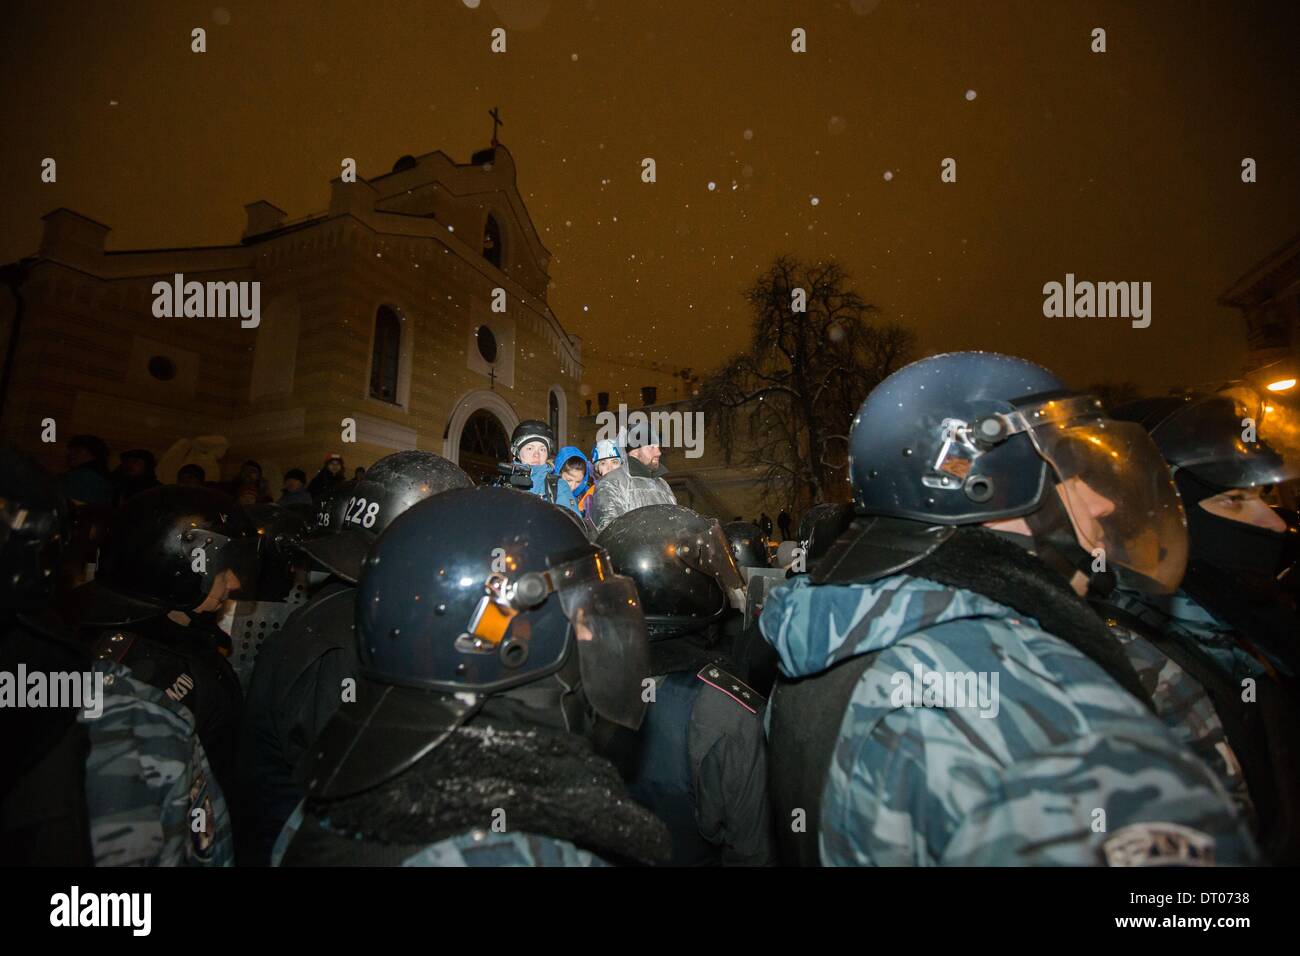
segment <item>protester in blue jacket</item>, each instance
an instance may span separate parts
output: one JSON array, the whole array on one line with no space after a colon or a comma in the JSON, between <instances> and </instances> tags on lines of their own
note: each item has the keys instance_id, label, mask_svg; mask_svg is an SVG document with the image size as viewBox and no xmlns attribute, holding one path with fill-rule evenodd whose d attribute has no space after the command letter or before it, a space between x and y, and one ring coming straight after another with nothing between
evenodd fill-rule
<instances>
[{"instance_id":1,"label":"protester in blue jacket","mask_svg":"<svg viewBox=\"0 0 1300 956\"><path fill-rule=\"evenodd\" d=\"M560 479L557 472L553 472L550 461L556 448L554 433L545 423L535 420L525 420L515 428L511 438L511 450L515 461L528 468L531 478L530 492L550 502L578 513L573 493L568 483Z\"/></svg>"},{"instance_id":2,"label":"protester in blue jacket","mask_svg":"<svg viewBox=\"0 0 1300 956\"><path fill-rule=\"evenodd\" d=\"M570 488L574 502L573 509L580 514L587 516L594 485L590 462L585 454L575 446L564 446L556 457L553 474L560 477Z\"/></svg>"}]
</instances>

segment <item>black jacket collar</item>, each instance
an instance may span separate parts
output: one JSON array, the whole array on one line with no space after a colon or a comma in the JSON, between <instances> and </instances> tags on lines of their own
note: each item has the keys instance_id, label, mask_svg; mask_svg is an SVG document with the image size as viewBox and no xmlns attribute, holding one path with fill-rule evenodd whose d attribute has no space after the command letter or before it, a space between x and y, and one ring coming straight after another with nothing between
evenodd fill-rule
<instances>
[{"instance_id":1,"label":"black jacket collar","mask_svg":"<svg viewBox=\"0 0 1300 956\"><path fill-rule=\"evenodd\" d=\"M626 465L632 477L656 479L661 477L668 472L661 464L656 469L652 470L637 458L633 456L629 453L626 460Z\"/></svg>"}]
</instances>

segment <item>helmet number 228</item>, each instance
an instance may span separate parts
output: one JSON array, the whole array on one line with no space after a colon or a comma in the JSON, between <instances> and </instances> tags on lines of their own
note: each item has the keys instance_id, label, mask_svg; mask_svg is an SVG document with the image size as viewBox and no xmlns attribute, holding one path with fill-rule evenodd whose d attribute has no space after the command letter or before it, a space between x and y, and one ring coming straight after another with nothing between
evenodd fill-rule
<instances>
[{"instance_id":1,"label":"helmet number 228","mask_svg":"<svg viewBox=\"0 0 1300 956\"><path fill-rule=\"evenodd\" d=\"M371 528L375 524L380 506L378 501L367 504L366 498L351 498L345 511L345 522L359 524L365 528Z\"/></svg>"}]
</instances>

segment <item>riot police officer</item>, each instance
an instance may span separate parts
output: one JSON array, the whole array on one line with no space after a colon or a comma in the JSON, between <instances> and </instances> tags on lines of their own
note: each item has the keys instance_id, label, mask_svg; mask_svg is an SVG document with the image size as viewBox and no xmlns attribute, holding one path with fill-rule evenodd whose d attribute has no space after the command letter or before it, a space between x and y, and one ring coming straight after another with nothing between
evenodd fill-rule
<instances>
[{"instance_id":1,"label":"riot police officer","mask_svg":"<svg viewBox=\"0 0 1300 956\"><path fill-rule=\"evenodd\" d=\"M135 675L190 709L214 773L237 816L235 756L243 694L229 659L230 637L218 624L227 601L239 596L252 599L260 571L261 537L247 515L231 496L210 488L169 485L154 488L131 497L111 527L94 580L73 592L83 636L95 644L97 658L127 665Z\"/></svg>"},{"instance_id":2,"label":"riot police officer","mask_svg":"<svg viewBox=\"0 0 1300 956\"><path fill-rule=\"evenodd\" d=\"M66 527L65 509L48 474L9 446L0 446L0 672L44 673L53 687L55 675L73 675L82 700L46 701L47 706L6 709L4 733L0 734L0 863L8 865L229 865L233 858L230 823L223 795L211 772L190 710L139 679L123 664L95 658L51 610Z\"/></svg>"},{"instance_id":3,"label":"riot police officer","mask_svg":"<svg viewBox=\"0 0 1300 956\"><path fill-rule=\"evenodd\" d=\"M1293 741L1300 718L1296 705L1295 642L1300 622L1281 599L1275 575L1287 530L1284 520L1261 498L1265 487L1300 477L1300 425L1293 402L1240 382L1196 393L1143 400L1116 409L1114 417L1136 422L1146 429L1171 469L1187 514L1190 549L1188 569L1180 589L1172 594L1156 593L1125 577L1099 608L1135 660L1146 662L1153 699L1165 721L1185 735L1247 811L1258 815L1260 845L1274 862L1294 862L1300 854L1300 763Z\"/></svg>"},{"instance_id":4,"label":"riot police officer","mask_svg":"<svg viewBox=\"0 0 1300 956\"><path fill-rule=\"evenodd\" d=\"M650 633L650 669L654 676L654 696L643 725L635 736L616 735L607 748L623 769L632 795L667 823L673 839L674 865L764 865L773 861L762 720L765 697L735 674L739 669L721 649L728 629L739 622L744 599L743 584L721 526L680 505L656 504L631 511L612 521L598 537L618 572L636 581Z\"/></svg>"},{"instance_id":5,"label":"riot police officer","mask_svg":"<svg viewBox=\"0 0 1300 956\"><path fill-rule=\"evenodd\" d=\"M278 832L304 793L295 773L307 748L340 705L344 680L356 679L359 660L353 627L355 588L365 554L383 530L411 505L449 489L471 487L472 481L456 464L428 451L402 451L378 460L361 480L347 484L345 491L321 503L317 532L298 543L299 550L332 577L319 585L306 604L289 616L276 639L263 646L254 669L242 734L239 774L247 801L243 809L254 823L241 834L241 861L265 864Z\"/></svg>"},{"instance_id":6,"label":"riot police officer","mask_svg":"<svg viewBox=\"0 0 1300 956\"><path fill-rule=\"evenodd\" d=\"M280 865L599 865L605 862L656 862L668 854L668 840L661 823L626 796L614 766L594 753L586 736L602 720L635 729L643 716L642 681L647 679L645 623L631 581L612 573L608 557L571 521L548 503L504 488L450 490L420 503L396 519L370 552L358 586L356 623L362 660L354 697L339 708L307 757L307 797L286 826L274 853Z\"/></svg>"},{"instance_id":7,"label":"riot police officer","mask_svg":"<svg viewBox=\"0 0 1300 956\"><path fill-rule=\"evenodd\" d=\"M850 470L857 518L807 574L774 591L762 613L763 634L780 653L783 679L770 704L770 763L777 826L786 859L816 865L985 865L1249 862L1256 852L1242 819L1213 774L1161 724L1120 647L1081 596L1102 574L1098 556L1165 591L1177 585L1185 563L1182 509L1157 451L1139 427L1107 419L1098 400L1071 392L1050 372L1025 360L989 353L951 353L920 360L891 375L867 397L852 425Z\"/></svg>"}]
</instances>

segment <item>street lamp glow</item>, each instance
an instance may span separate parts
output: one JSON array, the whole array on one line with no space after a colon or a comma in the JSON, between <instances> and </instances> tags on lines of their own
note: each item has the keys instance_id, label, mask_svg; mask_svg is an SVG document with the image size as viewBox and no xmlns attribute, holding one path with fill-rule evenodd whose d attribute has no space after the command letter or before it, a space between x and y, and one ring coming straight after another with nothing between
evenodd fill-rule
<instances>
[{"instance_id":1,"label":"street lamp glow","mask_svg":"<svg viewBox=\"0 0 1300 956\"><path fill-rule=\"evenodd\" d=\"M1297 383L1296 378L1288 378L1275 381L1270 383L1266 386L1268 390L1276 392L1286 391L1294 387Z\"/></svg>"}]
</instances>

